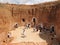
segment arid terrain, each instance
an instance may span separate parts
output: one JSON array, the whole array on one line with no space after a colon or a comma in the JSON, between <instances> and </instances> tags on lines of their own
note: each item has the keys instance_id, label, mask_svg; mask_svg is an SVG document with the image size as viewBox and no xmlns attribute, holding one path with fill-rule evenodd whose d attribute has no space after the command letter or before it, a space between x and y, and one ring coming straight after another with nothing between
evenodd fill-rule
<instances>
[{"instance_id":1,"label":"arid terrain","mask_svg":"<svg viewBox=\"0 0 60 45\"><path fill-rule=\"evenodd\" d=\"M50 40L50 36L47 32L47 34L42 33L44 34L39 35L39 32L33 32L33 28L32 27L34 26L33 19L35 19L36 23L35 24L36 26L42 23L44 23L42 24L48 28L53 24L54 26L57 38L56 38L59 43L60 39L60 1L55 1L57 2L50 2L41 4L31 5L23 5L11 4L5 3L7 4L2 3L4 4L0 3L0 41L1 43L0 44L3 45L52 45L52 43L55 43L55 40L53 41ZM31 28L30 29L26 29L25 33L26 37L25 38L21 38L21 34L24 27L22 29L21 27L26 25L29 24L30 24ZM11 32L12 38L11 39L7 38L8 32ZM18 24L18 28L16 28L13 26L17 23ZM4 42L6 43L3 43Z\"/></svg>"},{"instance_id":2,"label":"arid terrain","mask_svg":"<svg viewBox=\"0 0 60 45\"><path fill-rule=\"evenodd\" d=\"M8 39L8 38L4 41L6 42L1 42L0 45L59 45L56 39L52 40L51 39L51 35L47 32L44 33L43 31L42 33L38 31L39 32L34 31L33 28L31 28L25 29L24 35L22 35L24 27L19 27L14 30L10 31L8 31L12 34L10 36L14 38L12 39Z\"/></svg>"}]
</instances>

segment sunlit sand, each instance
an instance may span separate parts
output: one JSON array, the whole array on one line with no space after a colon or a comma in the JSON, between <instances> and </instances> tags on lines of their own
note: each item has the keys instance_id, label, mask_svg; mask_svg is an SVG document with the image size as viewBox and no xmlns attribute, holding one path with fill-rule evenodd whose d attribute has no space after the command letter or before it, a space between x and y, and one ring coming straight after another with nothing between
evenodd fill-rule
<instances>
[{"instance_id":1,"label":"sunlit sand","mask_svg":"<svg viewBox=\"0 0 60 45\"><path fill-rule=\"evenodd\" d=\"M27 29L25 29L24 35L25 35L24 39L22 36L24 36L22 34L24 27L20 27L15 30L11 31L12 36L11 34L11 36L14 37L14 38L11 43L15 43L24 42L46 42L46 40L43 40L43 39L39 37L39 32L33 32L33 28Z\"/></svg>"}]
</instances>

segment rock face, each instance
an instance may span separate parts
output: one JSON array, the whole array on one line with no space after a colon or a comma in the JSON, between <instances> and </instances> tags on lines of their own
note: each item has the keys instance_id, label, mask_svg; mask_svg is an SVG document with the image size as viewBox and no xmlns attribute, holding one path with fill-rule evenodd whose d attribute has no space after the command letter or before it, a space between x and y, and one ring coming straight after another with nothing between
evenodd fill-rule
<instances>
[{"instance_id":1,"label":"rock face","mask_svg":"<svg viewBox=\"0 0 60 45\"><path fill-rule=\"evenodd\" d=\"M7 9L3 7L0 7L0 42L5 41L7 37L8 32L7 34L7 32L12 29L11 27L13 23L13 19L11 15L11 12Z\"/></svg>"},{"instance_id":2,"label":"rock face","mask_svg":"<svg viewBox=\"0 0 60 45\"><path fill-rule=\"evenodd\" d=\"M8 10L2 7L0 7L0 32L5 32L3 31L11 30L9 29L11 24L10 24L12 19L11 14L12 13Z\"/></svg>"},{"instance_id":3,"label":"rock face","mask_svg":"<svg viewBox=\"0 0 60 45\"><path fill-rule=\"evenodd\" d=\"M36 25L40 25L38 24L42 23L47 26L54 24L55 25L55 29L58 40L60 40L60 20L59 22L60 18L60 3L58 2L49 2L51 3L46 3L33 5L22 5L8 4L0 4L0 8L1 6L0 11L0 26L1 24L0 28L1 26L0 30L4 30L3 29L5 30L4 28L8 28L6 30L12 29L11 28L13 27L11 26L15 24L13 23L17 23L21 26L27 24L31 24L32 27L33 23L33 19L37 20L36 21ZM23 22L23 20L24 20L24 21Z\"/></svg>"}]
</instances>

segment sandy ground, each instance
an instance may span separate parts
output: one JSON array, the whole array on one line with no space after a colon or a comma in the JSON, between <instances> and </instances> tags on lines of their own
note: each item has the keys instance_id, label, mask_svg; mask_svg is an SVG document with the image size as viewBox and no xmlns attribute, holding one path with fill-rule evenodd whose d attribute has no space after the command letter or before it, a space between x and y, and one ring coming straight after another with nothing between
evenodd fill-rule
<instances>
[{"instance_id":1,"label":"sandy ground","mask_svg":"<svg viewBox=\"0 0 60 45\"><path fill-rule=\"evenodd\" d=\"M39 31L37 32L33 32L33 28L27 29L25 29L24 35L22 35L24 27L19 27L14 30L10 31L11 35L13 38L14 39L10 42L6 43L0 43L0 45L59 45L57 41L54 39L55 40L51 40L51 37L48 32L46 33L42 33L41 35L41 32L39 36ZM25 37L24 38L24 36L25 36Z\"/></svg>"},{"instance_id":2,"label":"sandy ground","mask_svg":"<svg viewBox=\"0 0 60 45\"><path fill-rule=\"evenodd\" d=\"M24 42L45 42L47 41L39 37L39 32L33 32L33 28L27 29L25 29L24 35L25 35L24 39L22 36L24 36L22 34L24 27L20 27L18 28L14 29L16 30L11 31L11 33L12 35L10 36L14 37L14 38L11 43L15 43Z\"/></svg>"}]
</instances>

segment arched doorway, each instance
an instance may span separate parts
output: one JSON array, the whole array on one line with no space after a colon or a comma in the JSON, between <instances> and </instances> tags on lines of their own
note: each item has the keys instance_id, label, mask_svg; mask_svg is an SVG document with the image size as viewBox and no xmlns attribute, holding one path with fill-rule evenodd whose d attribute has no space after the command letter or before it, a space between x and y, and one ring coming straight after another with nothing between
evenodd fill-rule
<instances>
[{"instance_id":1,"label":"arched doorway","mask_svg":"<svg viewBox=\"0 0 60 45\"><path fill-rule=\"evenodd\" d=\"M36 18L34 17L32 18L33 26L37 25L36 24Z\"/></svg>"},{"instance_id":2,"label":"arched doorway","mask_svg":"<svg viewBox=\"0 0 60 45\"><path fill-rule=\"evenodd\" d=\"M24 26L25 26L26 21L25 18L22 18L21 21L21 25Z\"/></svg>"},{"instance_id":3,"label":"arched doorway","mask_svg":"<svg viewBox=\"0 0 60 45\"><path fill-rule=\"evenodd\" d=\"M23 17L22 21L25 22L25 19Z\"/></svg>"}]
</instances>

